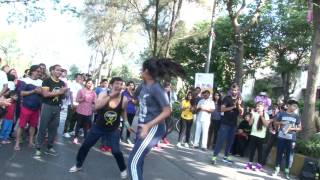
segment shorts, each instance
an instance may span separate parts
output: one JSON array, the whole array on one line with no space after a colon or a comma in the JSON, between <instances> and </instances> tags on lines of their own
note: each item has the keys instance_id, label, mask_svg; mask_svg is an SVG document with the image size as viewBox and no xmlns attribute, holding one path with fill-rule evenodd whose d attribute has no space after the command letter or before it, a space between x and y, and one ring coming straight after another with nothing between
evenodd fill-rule
<instances>
[{"instance_id":1,"label":"shorts","mask_svg":"<svg viewBox=\"0 0 320 180\"><path fill-rule=\"evenodd\" d=\"M21 106L20 115L19 127L24 129L27 123L32 127L36 128L38 125L40 113L40 110L32 110L23 106Z\"/></svg>"}]
</instances>

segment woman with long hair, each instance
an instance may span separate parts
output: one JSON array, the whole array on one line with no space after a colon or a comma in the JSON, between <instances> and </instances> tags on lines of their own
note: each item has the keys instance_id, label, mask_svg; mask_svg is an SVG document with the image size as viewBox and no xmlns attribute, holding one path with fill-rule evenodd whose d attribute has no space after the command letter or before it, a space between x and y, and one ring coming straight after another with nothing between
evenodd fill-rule
<instances>
[{"instance_id":1,"label":"woman with long hair","mask_svg":"<svg viewBox=\"0 0 320 180\"><path fill-rule=\"evenodd\" d=\"M93 85L93 81L91 79L87 79L85 82L85 87L79 91L78 91L77 95L76 100L79 104L76 109L76 116L77 122L75 130L75 134L74 138L73 143L78 144L79 144L79 139L78 141L80 127L81 128L82 128L84 132L84 138L86 138L88 130L91 128L91 120L93 112L93 105L96 99L96 94L92 89Z\"/></svg>"},{"instance_id":2,"label":"woman with long hair","mask_svg":"<svg viewBox=\"0 0 320 180\"><path fill-rule=\"evenodd\" d=\"M191 102L192 97L192 93L190 92L188 92L184 100L182 101L181 106L182 111L181 115L181 119L179 122L180 131L179 134L177 147L180 148L184 138L185 138L185 141L184 146L188 148L189 146L190 135L191 129L193 122L193 116Z\"/></svg>"},{"instance_id":3,"label":"woman with long hair","mask_svg":"<svg viewBox=\"0 0 320 180\"><path fill-rule=\"evenodd\" d=\"M185 73L181 66L170 59L164 59L152 58L145 61L142 66L142 75L143 83L136 89L135 95L139 101L138 128L136 134L136 138L134 146L129 156L129 160L128 167L130 174L132 180L142 180L143 178L142 174L143 170L144 159L150 150L158 143L165 133L165 126L164 121L171 115L171 110L168 98L163 88L160 84L161 81L165 81L170 82L170 78L178 76L183 77Z\"/></svg>"},{"instance_id":4,"label":"woman with long hair","mask_svg":"<svg viewBox=\"0 0 320 180\"><path fill-rule=\"evenodd\" d=\"M248 169L257 170L262 170L262 159L263 145L263 141L266 136L267 128L269 124L269 117L268 113L265 112L263 102L260 101L256 103L256 112L252 112L252 122L251 120L252 125L252 129L250 134L249 151L250 152L249 157L249 161L244 168ZM253 161L256 149L257 149L258 153L258 161L254 167L253 162Z\"/></svg>"},{"instance_id":5,"label":"woman with long hair","mask_svg":"<svg viewBox=\"0 0 320 180\"><path fill-rule=\"evenodd\" d=\"M209 129L208 138L208 148L212 147L211 146L216 144L217 137L220 126L221 120L221 108L222 100L221 95L219 91L216 91L212 97L212 101L213 100L215 105L215 109L213 113L212 111L211 117L211 121ZM212 140L212 138L213 139L213 143ZM212 137L213 134L213 138Z\"/></svg>"}]
</instances>

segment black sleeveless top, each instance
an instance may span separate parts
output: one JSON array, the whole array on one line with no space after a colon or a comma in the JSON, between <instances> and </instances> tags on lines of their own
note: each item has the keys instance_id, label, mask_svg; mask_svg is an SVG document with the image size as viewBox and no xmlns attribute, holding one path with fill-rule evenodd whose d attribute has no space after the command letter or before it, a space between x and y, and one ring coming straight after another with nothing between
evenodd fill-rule
<instances>
[{"instance_id":1,"label":"black sleeveless top","mask_svg":"<svg viewBox=\"0 0 320 180\"><path fill-rule=\"evenodd\" d=\"M102 128L107 131L112 131L118 128L120 124L120 117L123 110L122 108L123 96L122 94L121 97L119 104L114 108L111 108L109 105L109 101L106 106L99 110L98 109L97 116L96 125L101 128Z\"/></svg>"}]
</instances>

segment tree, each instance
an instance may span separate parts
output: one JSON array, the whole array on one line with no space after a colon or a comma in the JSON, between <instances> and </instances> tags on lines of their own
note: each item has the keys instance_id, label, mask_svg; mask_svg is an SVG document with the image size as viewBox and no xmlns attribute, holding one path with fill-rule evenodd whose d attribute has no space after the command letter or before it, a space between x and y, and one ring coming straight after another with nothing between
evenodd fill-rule
<instances>
[{"instance_id":1,"label":"tree","mask_svg":"<svg viewBox=\"0 0 320 180\"><path fill-rule=\"evenodd\" d=\"M74 64L70 66L69 71L67 78L70 80L73 80L75 76L75 74L80 73L80 69Z\"/></svg>"},{"instance_id":2,"label":"tree","mask_svg":"<svg viewBox=\"0 0 320 180\"><path fill-rule=\"evenodd\" d=\"M208 40L209 36L208 31L210 28L210 22L205 22L203 23L197 24L192 32L190 32L191 35L181 39L174 45L170 53L173 58L183 65L187 74L186 80L188 85L194 85L194 75L198 72L204 72L204 68L208 51ZM226 90L230 85L234 77L234 64L231 60L233 52L233 43L234 45L233 33L229 17L221 17L216 20L215 26L216 44L213 49L212 54L213 59L210 65L211 71L215 73L215 80L214 80L216 88ZM244 58L252 60L244 66L246 74L254 74L254 70L258 67L266 54L265 46L263 40L264 34L259 30L263 29L265 24L259 24L259 26L254 26L252 33L248 33L243 37L248 43L244 45L245 51Z\"/></svg>"},{"instance_id":3,"label":"tree","mask_svg":"<svg viewBox=\"0 0 320 180\"><path fill-rule=\"evenodd\" d=\"M241 19L241 14L246 7L247 6L246 2L248 2L246 0L242 0L241 6L239 9L235 10L238 6L239 2L238 0L224 0L227 6L227 10L232 24L232 28L234 35L234 41L235 49L234 56L233 60L235 64L235 82L240 85L242 84L243 79L244 75L243 70L243 64L244 64L243 60L245 52L244 51L244 38L245 34L249 32L250 28L252 28L253 25L257 23L258 19L263 7L265 4L266 0L257 0L257 3L253 10L249 11L250 15L249 14L250 18L246 21L242 21L242 24L239 23Z\"/></svg>"},{"instance_id":4,"label":"tree","mask_svg":"<svg viewBox=\"0 0 320 180\"><path fill-rule=\"evenodd\" d=\"M303 129L301 134L303 139L305 140L312 136L314 132L315 126L314 118L315 114L315 106L317 86L317 80L319 77L320 52L320 22L319 24L320 16L320 0L310 0L309 3L309 8L312 8L312 1L313 3L313 41L312 45L311 56L308 69L308 74L306 94L304 101L304 110L302 116L302 123Z\"/></svg>"},{"instance_id":5,"label":"tree","mask_svg":"<svg viewBox=\"0 0 320 180\"><path fill-rule=\"evenodd\" d=\"M113 69L111 75L111 77L120 77L126 82L130 81L134 79L135 79L133 74L132 72L127 65L123 65L119 68Z\"/></svg>"},{"instance_id":6,"label":"tree","mask_svg":"<svg viewBox=\"0 0 320 180\"><path fill-rule=\"evenodd\" d=\"M179 19L182 5L185 0L151 0L147 1L141 0L129 0L129 1L136 11L136 17L138 17L138 20L142 25L148 37L149 44L144 53L144 55L149 56L157 56L166 57L170 56L169 52L172 45L175 39L178 38L177 33L180 28L179 27L185 25ZM197 2L201 3L200 1L194 0Z\"/></svg>"},{"instance_id":7,"label":"tree","mask_svg":"<svg viewBox=\"0 0 320 180\"><path fill-rule=\"evenodd\" d=\"M128 33L133 24L135 24L135 21L130 11L129 5L127 1L123 0L111 1L103 0L105 1L92 0L85 3L85 8L81 14L85 21L86 27L86 33L88 45L92 47L96 54L93 56L92 61L97 59L97 67L93 69L93 76L100 81L102 69L107 68L107 72L108 72L111 72L112 66L115 56L117 52L125 47L126 38L124 38L125 33Z\"/></svg>"},{"instance_id":8,"label":"tree","mask_svg":"<svg viewBox=\"0 0 320 180\"><path fill-rule=\"evenodd\" d=\"M309 57L309 53L311 49L311 36L312 32L311 28L307 23L305 19L306 9L306 4L293 1L288 1L276 0L273 7L275 9L266 15L270 17L270 22L269 26L266 30L268 31L268 37L270 37L269 46L268 48L270 52L270 64L273 69L281 76L283 88L283 93L285 101L288 100L289 96L294 92L297 81L296 78L297 73L301 71L305 66L307 62Z\"/></svg>"},{"instance_id":9,"label":"tree","mask_svg":"<svg viewBox=\"0 0 320 180\"><path fill-rule=\"evenodd\" d=\"M47 1L44 3L37 0L1 0L0 2L0 6L7 7L9 8L7 19L8 23L11 24L13 23L23 25L26 27L31 25L36 22L45 21L46 19L46 11L49 9L55 10L60 12L61 13L68 13L74 16L79 16L79 11L75 6L70 3L63 2L60 0L53 0ZM48 6L49 3L49 8Z\"/></svg>"}]
</instances>

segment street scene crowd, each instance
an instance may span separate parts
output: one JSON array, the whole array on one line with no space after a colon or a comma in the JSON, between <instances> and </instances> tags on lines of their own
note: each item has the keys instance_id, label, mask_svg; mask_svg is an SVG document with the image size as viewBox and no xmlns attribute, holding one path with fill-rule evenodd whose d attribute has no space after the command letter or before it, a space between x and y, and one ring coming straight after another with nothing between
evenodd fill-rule
<instances>
[{"instance_id":1,"label":"street scene crowd","mask_svg":"<svg viewBox=\"0 0 320 180\"><path fill-rule=\"evenodd\" d=\"M177 94L169 81L171 77L183 77L185 73L181 66L168 59L151 58L143 62L141 75L142 81L138 82L131 81L125 82L121 77L113 77L109 80L105 79L100 80L99 85L95 87L95 80L91 79L90 75L78 73L70 80L66 79L68 72L59 65L54 65L48 68L43 63L31 66L24 73L23 77L18 77L15 68L4 65L0 71L1 121L0 137L2 146L13 144L13 151L24 151L23 143L28 143L28 147L34 149L34 158L39 159L46 155L53 156L59 155L55 148L58 127L63 125L63 137L81 146L75 156L75 164L67 171L74 173L81 170L91 148L97 144L103 152L110 151L115 158L119 169L120 178L143 179L143 173L144 159L150 151L165 151L164 144L170 144L168 136L175 128L178 132L176 148L189 148L200 149L205 152L213 151L212 156L208 157L213 166L221 162L233 164L232 155L247 158L247 163L243 168L253 172L263 171L272 147L277 147L275 164L273 176L280 176L280 168L284 160L284 178L290 179L290 169L292 165L297 133L302 129L298 106L298 100L291 98L285 102L279 98L278 104L273 104L267 93L262 91L254 98L255 106L244 106L240 88L236 83L231 83L229 91L225 92L197 87L188 88L181 99L177 99ZM120 141L132 146L129 158L125 159L120 148ZM66 119L62 120L60 113L64 109L67 113ZM178 109L179 117L173 117L172 112ZM220 162L219 154L223 149L225 143L224 153ZM131 127L134 121L138 122L138 127Z\"/></svg>"}]
</instances>

